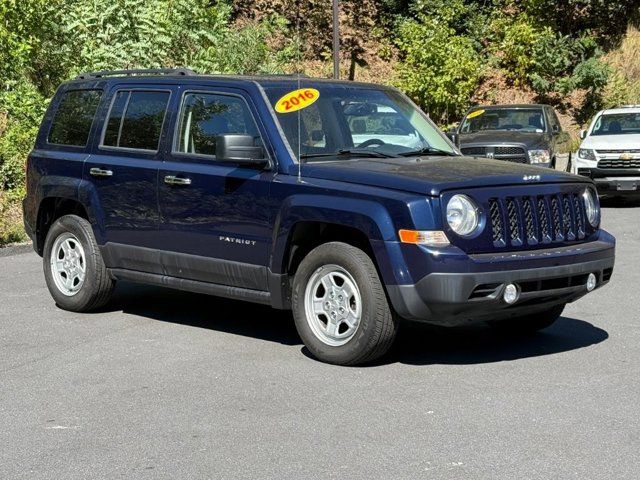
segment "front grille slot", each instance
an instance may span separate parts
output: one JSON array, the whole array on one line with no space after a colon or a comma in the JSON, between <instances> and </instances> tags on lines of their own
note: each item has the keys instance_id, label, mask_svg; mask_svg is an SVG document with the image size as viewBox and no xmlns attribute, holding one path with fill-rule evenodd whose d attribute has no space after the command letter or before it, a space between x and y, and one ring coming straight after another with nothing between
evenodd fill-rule
<instances>
[{"instance_id":1,"label":"front grille slot","mask_svg":"<svg viewBox=\"0 0 640 480\"><path fill-rule=\"evenodd\" d=\"M551 198L551 210L553 226L553 234L555 241L563 241L564 239L562 232L562 227L560 215L560 209L558 200L555 196Z\"/></svg>"},{"instance_id":2,"label":"front grille slot","mask_svg":"<svg viewBox=\"0 0 640 480\"><path fill-rule=\"evenodd\" d=\"M525 232L528 244L533 244L537 243L537 236L535 230L533 215L533 210L530 198L525 197L523 200L523 210L524 216Z\"/></svg>"},{"instance_id":3,"label":"front grille slot","mask_svg":"<svg viewBox=\"0 0 640 480\"><path fill-rule=\"evenodd\" d=\"M531 246L541 244L548 244L556 242L583 240L586 236L586 230L585 215L581 195L577 193L560 194L500 198L489 198L488 220L491 224L491 237L495 247L517 247L525 245Z\"/></svg>"},{"instance_id":4,"label":"front grille slot","mask_svg":"<svg viewBox=\"0 0 640 480\"><path fill-rule=\"evenodd\" d=\"M509 236L512 245L516 245L517 246L521 245L520 235L519 230L519 221L516 203L513 199L507 199L506 203L507 205Z\"/></svg>"},{"instance_id":5,"label":"front grille slot","mask_svg":"<svg viewBox=\"0 0 640 480\"><path fill-rule=\"evenodd\" d=\"M501 247L505 245L504 238L504 230L502 218L502 214L500 210L500 207L496 199L489 199L489 206L490 218L492 230L492 235L494 246Z\"/></svg>"}]
</instances>

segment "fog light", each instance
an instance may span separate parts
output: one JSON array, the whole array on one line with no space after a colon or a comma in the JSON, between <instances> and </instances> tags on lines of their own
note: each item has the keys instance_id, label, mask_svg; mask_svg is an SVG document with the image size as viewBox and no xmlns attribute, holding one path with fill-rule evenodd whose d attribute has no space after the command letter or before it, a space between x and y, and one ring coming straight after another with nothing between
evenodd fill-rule
<instances>
[{"instance_id":1,"label":"fog light","mask_svg":"<svg viewBox=\"0 0 640 480\"><path fill-rule=\"evenodd\" d=\"M597 282L596 276L594 273L590 273L587 280L586 287L589 292L595 289Z\"/></svg>"},{"instance_id":2,"label":"fog light","mask_svg":"<svg viewBox=\"0 0 640 480\"><path fill-rule=\"evenodd\" d=\"M514 303L518 300L519 294L517 287L513 284L508 284L505 288L503 295L503 300L508 304L512 304Z\"/></svg>"}]
</instances>

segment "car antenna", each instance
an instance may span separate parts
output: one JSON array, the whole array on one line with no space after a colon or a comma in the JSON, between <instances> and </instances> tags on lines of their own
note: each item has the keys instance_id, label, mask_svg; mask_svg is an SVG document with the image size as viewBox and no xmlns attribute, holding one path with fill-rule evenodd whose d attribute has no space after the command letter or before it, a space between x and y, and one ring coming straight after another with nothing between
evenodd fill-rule
<instances>
[{"instance_id":1,"label":"car antenna","mask_svg":"<svg viewBox=\"0 0 640 480\"><path fill-rule=\"evenodd\" d=\"M297 60L296 63L297 85L298 91L301 87L301 52L300 29L300 0L296 0L296 23L295 27L296 49ZM300 108L297 112L297 146L298 168L298 182L301 182L301 112Z\"/></svg>"}]
</instances>

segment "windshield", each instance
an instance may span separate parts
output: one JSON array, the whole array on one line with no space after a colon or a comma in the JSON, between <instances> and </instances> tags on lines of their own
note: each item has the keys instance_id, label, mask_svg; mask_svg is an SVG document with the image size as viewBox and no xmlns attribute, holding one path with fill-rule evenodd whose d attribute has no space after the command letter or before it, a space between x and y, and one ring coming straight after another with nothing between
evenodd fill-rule
<instances>
[{"instance_id":1,"label":"windshield","mask_svg":"<svg viewBox=\"0 0 640 480\"><path fill-rule=\"evenodd\" d=\"M477 109L468 113L463 122L459 133L470 133L488 130L508 130L543 133L546 129L544 114L541 108L493 108L489 109Z\"/></svg>"},{"instance_id":2,"label":"windshield","mask_svg":"<svg viewBox=\"0 0 640 480\"><path fill-rule=\"evenodd\" d=\"M635 134L640 134L640 113L621 113L619 114L603 114L597 119L590 134L595 136L600 135L612 135Z\"/></svg>"},{"instance_id":3,"label":"windshield","mask_svg":"<svg viewBox=\"0 0 640 480\"><path fill-rule=\"evenodd\" d=\"M347 160L351 157L363 156L380 157L393 157L405 154L429 152L453 155L458 154L438 128L401 93L390 89L365 87L356 85L315 83L303 80L301 87L303 95L306 88L318 93L303 107L298 106L295 94L292 98L297 109L289 112L280 112L276 105L286 102L285 97L298 91L296 84L265 85L264 89L276 113L278 120L293 151L303 160L322 159L338 159Z\"/></svg>"}]
</instances>

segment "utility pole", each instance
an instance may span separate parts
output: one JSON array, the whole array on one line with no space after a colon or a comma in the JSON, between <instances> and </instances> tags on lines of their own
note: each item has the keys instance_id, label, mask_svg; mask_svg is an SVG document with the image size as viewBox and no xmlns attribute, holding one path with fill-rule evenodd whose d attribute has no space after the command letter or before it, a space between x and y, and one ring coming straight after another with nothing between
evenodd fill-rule
<instances>
[{"instance_id":1,"label":"utility pole","mask_svg":"<svg viewBox=\"0 0 640 480\"><path fill-rule=\"evenodd\" d=\"M333 78L338 80L339 76L339 15L338 0L333 0Z\"/></svg>"}]
</instances>

